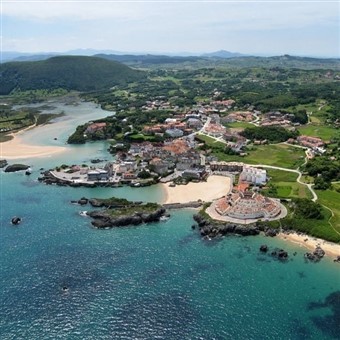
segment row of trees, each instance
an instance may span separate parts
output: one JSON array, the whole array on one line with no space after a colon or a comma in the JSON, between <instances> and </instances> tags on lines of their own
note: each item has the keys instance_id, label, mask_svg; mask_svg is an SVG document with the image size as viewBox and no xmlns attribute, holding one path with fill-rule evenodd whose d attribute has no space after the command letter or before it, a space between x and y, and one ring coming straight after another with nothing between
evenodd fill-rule
<instances>
[{"instance_id":1,"label":"row of trees","mask_svg":"<svg viewBox=\"0 0 340 340\"><path fill-rule=\"evenodd\" d=\"M283 142L289 139L290 138L295 138L299 135L298 131L290 131L282 127L278 126L268 126L264 127L252 127L246 128L242 133L241 131L241 135L251 140L267 140L270 142L278 143L279 142Z\"/></svg>"}]
</instances>

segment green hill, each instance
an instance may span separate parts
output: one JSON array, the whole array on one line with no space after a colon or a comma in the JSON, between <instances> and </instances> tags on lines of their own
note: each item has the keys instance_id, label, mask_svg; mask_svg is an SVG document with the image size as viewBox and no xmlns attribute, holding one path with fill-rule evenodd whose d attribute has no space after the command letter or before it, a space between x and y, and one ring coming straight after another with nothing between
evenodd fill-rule
<instances>
[{"instance_id":1,"label":"green hill","mask_svg":"<svg viewBox=\"0 0 340 340\"><path fill-rule=\"evenodd\" d=\"M63 88L68 90L89 91L93 91L107 88L115 85L144 79L147 76L141 71L134 70L118 62L95 57L77 56L58 56L43 61L27 62L12 62L1 64L1 74L0 95L8 94L15 89L22 90L50 89Z\"/></svg>"}]
</instances>

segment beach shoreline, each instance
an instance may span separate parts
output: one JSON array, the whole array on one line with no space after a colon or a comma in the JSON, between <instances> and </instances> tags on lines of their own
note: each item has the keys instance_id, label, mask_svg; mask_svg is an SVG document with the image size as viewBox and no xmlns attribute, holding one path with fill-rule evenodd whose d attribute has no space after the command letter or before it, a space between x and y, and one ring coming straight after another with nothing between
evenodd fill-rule
<instances>
[{"instance_id":1,"label":"beach shoreline","mask_svg":"<svg viewBox=\"0 0 340 340\"><path fill-rule=\"evenodd\" d=\"M303 234L298 233L293 231L293 232L286 233L280 232L277 236L282 240L290 242L305 248L308 250L314 251L317 246L319 246L325 251L325 255L329 257L335 258L340 255L340 244L333 243L325 240L313 237L309 235Z\"/></svg>"},{"instance_id":2,"label":"beach shoreline","mask_svg":"<svg viewBox=\"0 0 340 340\"><path fill-rule=\"evenodd\" d=\"M38 127L34 124L23 129L19 131L9 134L13 138L0 144L0 158L9 160L22 159L45 157L60 153L66 150L66 147L56 146L47 146L31 145L23 142L20 135L27 131Z\"/></svg>"},{"instance_id":3,"label":"beach shoreline","mask_svg":"<svg viewBox=\"0 0 340 340\"><path fill-rule=\"evenodd\" d=\"M220 176L216 175L212 175L208 177L206 182L193 183L191 182L185 185L177 185L174 187L170 187L168 183L162 183L160 184L163 190L163 204L182 203L186 203L200 200L204 202L208 202L221 197L225 196L229 191L232 185L231 177Z\"/></svg>"}]
</instances>

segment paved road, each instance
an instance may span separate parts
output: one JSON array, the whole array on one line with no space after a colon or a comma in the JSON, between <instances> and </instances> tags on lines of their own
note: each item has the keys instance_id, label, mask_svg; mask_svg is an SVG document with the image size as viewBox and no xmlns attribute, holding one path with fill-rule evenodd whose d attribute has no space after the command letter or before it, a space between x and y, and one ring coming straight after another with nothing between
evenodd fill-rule
<instances>
[{"instance_id":1,"label":"paved road","mask_svg":"<svg viewBox=\"0 0 340 340\"><path fill-rule=\"evenodd\" d=\"M308 187L309 191L311 192L313 197L312 200L312 201L316 202L318 198L313 188L312 189L312 184L308 184L301 181L302 174L299 170L295 169L289 169L281 167L275 166L266 165L262 164L247 164L250 165L253 167L259 167L264 168L275 169L290 172L297 173L298 175L297 182Z\"/></svg>"}]
</instances>

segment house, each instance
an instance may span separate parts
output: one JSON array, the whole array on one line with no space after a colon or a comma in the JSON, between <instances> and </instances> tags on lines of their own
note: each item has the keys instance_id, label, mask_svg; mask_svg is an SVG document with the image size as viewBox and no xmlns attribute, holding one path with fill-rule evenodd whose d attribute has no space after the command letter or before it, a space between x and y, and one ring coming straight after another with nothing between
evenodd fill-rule
<instances>
[{"instance_id":1,"label":"house","mask_svg":"<svg viewBox=\"0 0 340 340\"><path fill-rule=\"evenodd\" d=\"M188 169L184 171L183 170L182 176L183 178L190 179L195 179L199 180L204 176L205 172L205 170L203 169Z\"/></svg>"},{"instance_id":2,"label":"house","mask_svg":"<svg viewBox=\"0 0 340 340\"><path fill-rule=\"evenodd\" d=\"M184 135L183 131L176 128L172 129L168 129L164 132L168 135L173 138L183 137L182 136Z\"/></svg>"},{"instance_id":3,"label":"house","mask_svg":"<svg viewBox=\"0 0 340 340\"><path fill-rule=\"evenodd\" d=\"M95 181L93 182L100 181L106 181L110 178L109 177L108 171L107 171L103 169L96 169L92 170L92 169L88 171L87 176L87 180L90 181Z\"/></svg>"},{"instance_id":4,"label":"house","mask_svg":"<svg viewBox=\"0 0 340 340\"><path fill-rule=\"evenodd\" d=\"M236 172L241 172L243 169L244 164L239 162L225 162L223 161L219 162L213 161L211 162L210 163L210 167L212 171L217 171Z\"/></svg>"},{"instance_id":5,"label":"house","mask_svg":"<svg viewBox=\"0 0 340 340\"><path fill-rule=\"evenodd\" d=\"M199 119L195 118L189 118L187 121L187 125L192 128L197 128L197 129L202 127L202 123Z\"/></svg>"},{"instance_id":6,"label":"house","mask_svg":"<svg viewBox=\"0 0 340 340\"><path fill-rule=\"evenodd\" d=\"M159 158L153 158L149 163L150 169L160 175L163 175L169 172L169 163Z\"/></svg>"},{"instance_id":7,"label":"house","mask_svg":"<svg viewBox=\"0 0 340 340\"><path fill-rule=\"evenodd\" d=\"M92 134L98 131L103 131L107 124L104 122L102 123L93 123L88 126L85 132L86 133Z\"/></svg>"}]
</instances>

